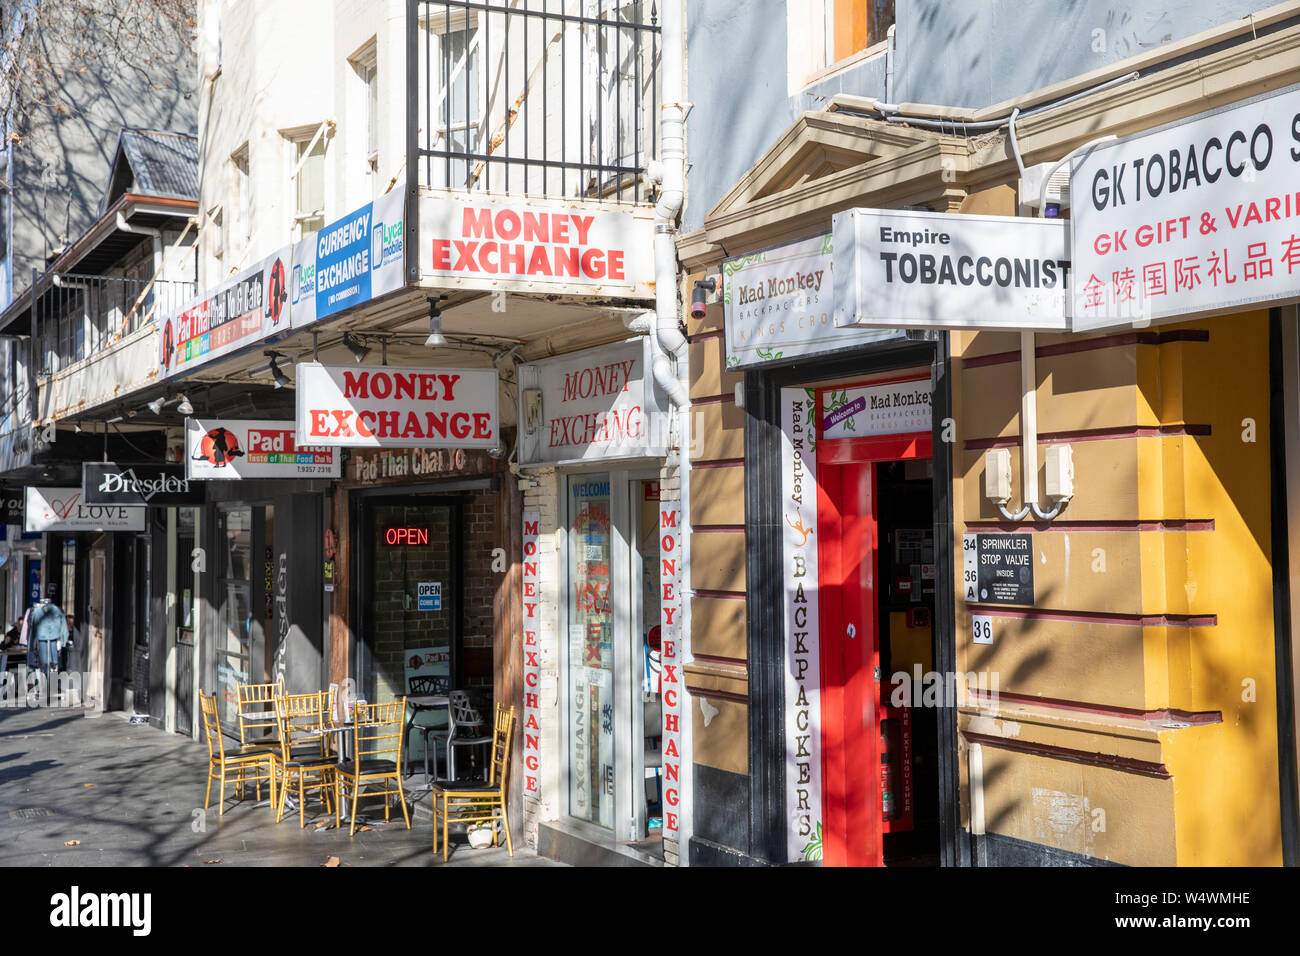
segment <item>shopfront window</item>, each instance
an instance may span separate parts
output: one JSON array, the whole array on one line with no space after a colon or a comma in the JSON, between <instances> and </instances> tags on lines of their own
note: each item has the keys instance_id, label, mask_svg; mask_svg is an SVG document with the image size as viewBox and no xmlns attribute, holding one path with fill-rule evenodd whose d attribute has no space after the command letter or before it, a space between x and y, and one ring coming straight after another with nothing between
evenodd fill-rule
<instances>
[{"instance_id":1,"label":"shopfront window","mask_svg":"<svg viewBox=\"0 0 1300 956\"><path fill-rule=\"evenodd\" d=\"M570 513L568 570L570 585L568 597L570 737L570 815L612 828L615 816L614 691L614 624L611 600L611 503L609 474L594 474L572 479L569 484Z\"/></svg>"},{"instance_id":2,"label":"shopfront window","mask_svg":"<svg viewBox=\"0 0 1300 956\"><path fill-rule=\"evenodd\" d=\"M371 569L371 606L367 617L373 640L373 693L377 701L390 701L402 696L447 693L453 682L453 646L457 627L454 603L453 530L458 520L457 507L449 504L383 505L374 508L371 534L374 548Z\"/></svg>"},{"instance_id":3,"label":"shopfront window","mask_svg":"<svg viewBox=\"0 0 1300 956\"><path fill-rule=\"evenodd\" d=\"M221 634L217 660L217 674L221 692L218 698L221 723L226 726L235 726L236 686L248 682L253 617L251 604L252 562L252 507L238 507L220 512L223 568L221 581Z\"/></svg>"}]
</instances>

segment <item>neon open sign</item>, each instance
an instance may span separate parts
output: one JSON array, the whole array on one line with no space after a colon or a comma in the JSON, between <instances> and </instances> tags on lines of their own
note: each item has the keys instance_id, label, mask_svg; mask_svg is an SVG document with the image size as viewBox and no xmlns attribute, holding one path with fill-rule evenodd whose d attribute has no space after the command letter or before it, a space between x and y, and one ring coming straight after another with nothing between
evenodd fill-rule
<instances>
[{"instance_id":1,"label":"neon open sign","mask_svg":"<svg viewBox=\"0 0 1300 956\"><path fill-rule=\"evenodd\" d=\"M384 539L386 544L391 546L400 545L414 546L419 545L429 545L428 528L408 527L390 527L384 531Z\"/></svg>"}]
</instances>

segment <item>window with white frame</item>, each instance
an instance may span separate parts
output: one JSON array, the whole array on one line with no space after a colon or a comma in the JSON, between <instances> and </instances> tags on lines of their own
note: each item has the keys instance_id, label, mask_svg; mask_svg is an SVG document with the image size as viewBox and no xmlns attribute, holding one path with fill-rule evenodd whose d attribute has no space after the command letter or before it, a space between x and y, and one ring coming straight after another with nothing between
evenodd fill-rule
<instances>
[{"instance_id":1,"label":"window with white frame","mask_svg":"<svg viewBox=\"0 0 1300 956\"><path fill-rule=\"evenodd\" d=\"M895 0L787 0L788 61L790 69L790 92L795 91L868 55L887 40L889 28L895 23Z\"/></svg>"},{"instance_id":2,"label":"window with white frame","mask_svg":"<svg viewBox=\"0 0 1300 956\"><path fill-rule=\"evenodd\" d=\"M361 158L359 165L352 157L348 159L350 170L359 166L367 180L366 195L373 199L380 189L378 168L379 154L379 110L376 44L373 38L366 46L349 60L356 80L354 84L355 92L351 98L357 119L352 125L354 130L351 136L353 154ZM356 173L349 171L349 179Z\"/></svg>"},{"instance_id":3,"label":"window with white frame","mask_svg":"<svg viewBox=\"0 0 1300 956\"><path fill-rule=\"evenodd\" d=\"M296 200L293 224L297 229L296 236L300 237L319 230L325 225L325 171L326 139L323 126L304 135L290 138L292 169Z\"/></svg>"},{"instance_id":4,"label":"window with white frame","mask_svg":"<svg viewBox=\"0 0 1300 956\"><path fill-rule=\"evenodd\" d=\"M486 137L484 111L487 96L485 87L483 33L478 13L471 11L466 14L432 17L424 24L431 36L426 48L429 52L427 68L431 75L429 112L432 117L432 149L449 151L455 154L483 154ZM434 163L433 176L447 186L482 184L484 179L475 172L476 164L454 159Z\"/></svg>"},{"instance_id":5,"label":"window with white frame","mask_svg":"<svg viewBox=\"0 0 1300 956\"><path fill-rule=\"evenodd\" d=\"M219 269L222 264L225 256L225 236L222 206L218 205L210 208L207 212L207 233L209 254L216 262Z\"/></svg>"},{"instance_id":6,"label":"window with white frame","mask_svg":"<svg viewBox=\"0 0 1300 956\"><path fill-rule=\"evenodd\" d=\"M240 239L239 255L246 259L252 231L251 226L251 195L249 147L245 142L231 157L238 220L234 228Z\"/></svg>"}]
</instances>

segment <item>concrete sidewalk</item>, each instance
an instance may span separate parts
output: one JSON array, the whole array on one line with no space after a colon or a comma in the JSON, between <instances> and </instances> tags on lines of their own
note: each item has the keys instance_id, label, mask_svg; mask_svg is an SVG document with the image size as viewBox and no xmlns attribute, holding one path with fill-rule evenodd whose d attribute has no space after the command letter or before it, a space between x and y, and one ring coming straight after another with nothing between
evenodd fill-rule
<instances>
[{"instance_id":1,"label":"concrete sidewalk","mask_svg":"<svg viewBox=\"0 0 1300 956\"><path fill-rule=\"evenodd\" d=\"M233 784L227 784L226 814L219 818L215 785L210 809L203 811L207 754L205 745L146 726L131 725L117 712L89 718L80 709L0 709L0 866L319 866L335 855L343 866L443 866L441 853L431 853L432 830L427 794L412 816L412 830L405 830L399 807L393 806L396 822L385 824L379 798L362 799L360 814L372 828L349 837L346 820L339 831L314 799L309 798L306 829L299 829L297 814L277 825L269 807L255 807L251 792L242 803L235 803ZM512 859L504 848L471 850L462 834L453 833L450 866L558 866L519 844ZM419 772L405 780L409 799L422 790ZM316 830L313 823L328 819L328 827Z\"/></svg>"}]
</instances>

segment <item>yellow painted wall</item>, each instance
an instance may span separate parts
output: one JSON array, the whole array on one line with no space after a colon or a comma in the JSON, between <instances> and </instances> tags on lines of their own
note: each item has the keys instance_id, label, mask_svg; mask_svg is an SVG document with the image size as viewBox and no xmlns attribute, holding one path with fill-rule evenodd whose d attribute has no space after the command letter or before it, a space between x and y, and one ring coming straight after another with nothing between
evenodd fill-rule
<instances>
[{"instance_id":1,"label":"yellow painted wall","mask_svg":"<svg viewBox=\"0 0 1300 956\"><path fill-rule=\"evenodd\" d=\"M985 747L987 830L1096 856L1138 864L1277 864L1281 863L1270 532L1268 322L1264 312L1129 332L1099 348L1039 357L1037 392L1040 438L1045 448L1057 433L1088 431L1095 440L1067 438L1075 452L1076 496L1054 525L1019 528L1034 531L1036 609L1067 614L1148 615L1146 622L997 617L992 646L971 643L969 610L958 600L958 665L960 670L997 672L1000 692L1025 698L962 708L960 725L1011 727L1006 749ZM955 516L958 535L969 522L1002 520L982 494L984 442L1012 442L1014 506L1021 500L1018 341L1014 334L954 333ZM1111 830L1086 835L1059 822L1082 808L1103 808ZM1222 715L1222 723L1184 725L1170 710ZM1037 744L1083 755L1084 762L1027 752ZM1041 335L1039 348L1103 337ZM1214 616L1210 623L1164 622L1163 615ZM964 359L1000 355L1013 360L964 368ZM1179 341L1176 332L1208 330L1210 341ZM1109 757L1138 763L1101 768ZM996 785L987 784L990 760L999 775ZM1210 434L1176 434L1184 425Z\"/></svg>"}]
</instances>

